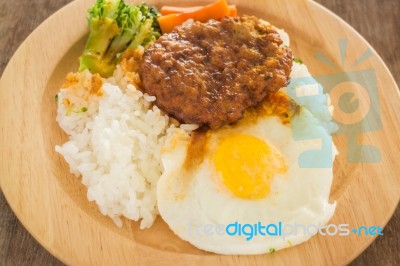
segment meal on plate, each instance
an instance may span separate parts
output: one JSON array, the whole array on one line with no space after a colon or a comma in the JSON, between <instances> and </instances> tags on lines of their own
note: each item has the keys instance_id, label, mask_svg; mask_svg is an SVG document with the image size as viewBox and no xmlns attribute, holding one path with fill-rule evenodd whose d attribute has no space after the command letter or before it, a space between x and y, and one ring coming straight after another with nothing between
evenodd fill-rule
<instances>
[{"instance_id":1,"label":"meal on plate","mask_svg":"<svg viewBox=\"0 0 400 266\"><path fill-rule=\"evenodd\" d=\"M334 213L335 203L329 203L329 194L333 176L332 165L337 153L330 134L335 130L329 97L322 92L321 85L314 80L301 60L294 60L287 33L264 20L250 15L238 15L237 7L220 0L205 6L185 7L165 6L158 10L145 4L129 5L120 0L98 0L88 11L89 33L87 41L79 60L79 71L66 74L65 81L57 95L57 122L69 137L68 141L55 149L65 158L73 175L81 176L89 201L95 201L103 215L109 216L118 226L124 226L121 217L140 222L141 229L150 228L159 215L176 235L201 249L221 254L261 254L296 245L310 238L308 234L276 235L262 233L261 224L326 224ZM291 97L289 85L292 79L310 79L314 85L313 97L300 97L309 94L307 86L294 88L299 97ZM321 149L321 142L331 146L331 154L327 157L329 167L313 167L311 163L322 160L318 154L309 151ZM249 227L241 232L240 225L260 226L249 238ZM307 155L308 164L304 165L300 159ZM207 227L217 229L211 234Z\"/></svg>"}]
</instances>

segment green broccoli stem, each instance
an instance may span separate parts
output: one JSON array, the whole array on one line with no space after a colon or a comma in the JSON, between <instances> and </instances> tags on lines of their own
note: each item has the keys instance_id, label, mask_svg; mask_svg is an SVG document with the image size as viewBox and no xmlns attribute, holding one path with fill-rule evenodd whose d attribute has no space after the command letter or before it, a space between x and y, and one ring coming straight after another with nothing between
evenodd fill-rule
<instances>
[{"instance_id":1,"label":"green broccoli stem","mask_svg":"<svg viewBox=\"0 0 400 266\"><path fill-rule=\"evenodd\" d=\"M128 46L132 40L140 24L141 14L139 9L132 6L126 5L120 9L117 21L120 31L117 36L113 39L105 55L106 60L118 63L117 62L118 60L117 56L125 50Z\"/></svg>"},{"instance_id":2,"label":"green broccoli stem","mask_svg":"<svg viewBox=\"0 0 400 266\"><path fill-rule=\"evenodd\" d=\"M82 70L87 69L93 73L98 73L103 76L103 75L110 76L115 66L110 65L110 62L105 61L103 58L108 49L110 43L114 37L118 34L119 30L118 26L115 20L108 18L102 19L93 19L90 23L90 31L87 42L85 46L84 52L80 58L80 64L79 71L84 71ZM106 69L102 70L103 66Z\"/></svg>"},{"instance_id":3,"label":"green broccoli stem","mask_svg":"<svg viewBox=\"0 0 400 266\"><path fill-rule=\"evenodd\" d=\"M149 18L143 22L139 30L132 41L127 49L135 49L140 45L141 45L145 47L149 44L155 41L160 35L158 32L154 32L152 28L153 22L153 18Z\"/></svg>"}]
</instances>

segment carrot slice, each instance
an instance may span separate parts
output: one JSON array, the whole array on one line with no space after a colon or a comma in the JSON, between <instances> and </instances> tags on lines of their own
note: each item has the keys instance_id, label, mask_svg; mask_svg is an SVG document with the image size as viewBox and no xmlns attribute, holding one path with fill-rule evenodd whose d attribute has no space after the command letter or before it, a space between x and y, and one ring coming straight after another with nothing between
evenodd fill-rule
<instances>
[{"instance_id":1,"label":"carrot slice","mask_svg":"<svg viewBox=\"0 0 400 266\"><path fill-rule=\"evenodd\" d=\"M162 8L161 6L160 12L162 15L177 14L187 12L192 12L197 10L203 7L201 6L181 7L177 6L163 6Z\"/></svg>"},{"instance_id":2,"label":"carrot slice","mask_svg":"<svg viewBox=\"0 0 400 266\"><path fill-rule=\"evenodd\" d=\"M237 10L236 5L229 5L230 15L228 16L232 17L236 17L238 15L238 11Z\"/></svg>"},{"instance_id":3,"label":"carrot slice","mask_svg":"<svg viewBox=\"0 0 400 266\"><path fill-rule=\"evenodd\" d=\"M171 14L159 17L158 22L163 33L168 33L172 31L174 27L179 25L189 19L197 20L198 21L205 22L210 19L220 19L226 16L229 16L230 12L229 7L226 0L219 0L209 5L204 6L199 9L196 9L192 11L175 14Z\"/></svg>"},{"instance_id":4,"label":"carrot slice","mask_svg":"<svg viewBox=\"0 0 400 266\"><path fill-rule=\"evenodd\" d=\"M181 7L177 6L164 6L160 9L160 13L163 15L175 14L187 12L192 12L194 11L202 8L202 6ZM237 16L237 9L236 5L229 5L229 8L230 12L229 16L233 17Z\"/></svg>"},{"instance_id":5,"label":"carrot slice","mask_svg":"<svg viewBox=\"0 0 400 266\"><path fill-rule=\"evenodd\" d=\"M187 18L183 16L180 15L183 14L187 14L185 13L182 13L178 14L171 14L159 17L158 20L159 25L161 29L162 33L168 33L172 31L174 27L180 25L187 20Z\"/></svg>"}]
</instances>

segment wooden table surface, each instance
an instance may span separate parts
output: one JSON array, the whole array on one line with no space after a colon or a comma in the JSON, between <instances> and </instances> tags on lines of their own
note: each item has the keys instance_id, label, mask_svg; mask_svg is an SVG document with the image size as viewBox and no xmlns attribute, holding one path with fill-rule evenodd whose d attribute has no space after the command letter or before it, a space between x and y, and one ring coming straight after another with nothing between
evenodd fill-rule
<instances>
[{"instance_id":1,"label":"wooden table surface","mask_svg":"<svg viewBox=\"0 0 400 266\"><path fill-rule=\"evenodd\" d=\"M389 68L398 84L400 84L400 24L399 20L400 14L400 0L316 0L344 19L365 37L383 59ZM31 32L44 20L71 0L42 0L32 1L14 0L10 1L0 0L0 75L2 74L9 60L18 47ZM19 222L9 207L1 191L0 192L0 265L63 265L38 244L27 232ZM400 265L400 208L398 207L394 215L384 230L384 236L380 237L369 246L351 265ZM0 160L7 160L7 158L0 158Z\"/></svg>"}]
</instances>

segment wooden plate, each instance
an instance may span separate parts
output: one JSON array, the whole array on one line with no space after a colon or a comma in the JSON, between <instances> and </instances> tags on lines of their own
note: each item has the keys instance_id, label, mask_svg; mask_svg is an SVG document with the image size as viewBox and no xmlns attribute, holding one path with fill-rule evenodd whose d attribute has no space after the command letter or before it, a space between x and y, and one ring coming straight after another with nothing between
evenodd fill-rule
<instances>
[{"instance_id":1,"label":"wooden plate","mask_svg":"<svg viewBox=\"0 0 400 266\"><path fill-rule=\"evenodd\" d=\"M70 174L66 163L54 150L54 145L63 143L67 138L55 121L55 110L54 95L62 83L66 73L77 69L77 59L83 48L87 31L86 10L93 1L77 0L57 12L36 29L20 47L6 68L0 83L0 145L1 160L0 165L1 187L11 207L28 231L50 252L65 263L73 265L148 264L207 264L221 263L235 265L241 263L289 264L293 262L304 264L346 264L362 252L375 238L368 236L323 237L319 235L300 245L271 254L255 256L222 256L203 252L176 237L160 218L151 229L141 231L137 224L125 220L123 229L118 229L111 220L101 215L94 203L89 203L86 198L86 190L79 180ZM392 215L399 201L400 189L400 164L396 163L400 149L400 99L397 87L390 73L380 58L362 37L342 20L316 3L309 1L274 0L244 1L235 0L240 13L257 15L286 30L290 35L295 56L302 58L314 75L321 77L339 77L333 85L354 89L362 110L369 107L375 116L363 123L362 131L349 133L353 138L343 135L334 137L340 153L335 163L334 171L335 175L330 199L337 201L337 209L330 223L347 223L352 227L377 225L384 226ZM349 162L347 154L357 142L374 146L381 157L371 163ZM335 112L335 118L346 123L346 113ZM377 95L370 91L356 90L357 84L373 89ZM178 1L163 1L162 4L179 4ZM160 5L161 1L147 1L152 5ZM200 1L190 4L205 4ZM349 81L345 87L342 82Z\"/></svg>"}]
</instances>

